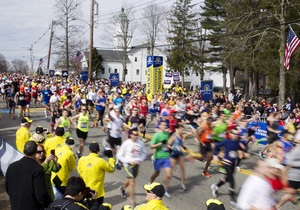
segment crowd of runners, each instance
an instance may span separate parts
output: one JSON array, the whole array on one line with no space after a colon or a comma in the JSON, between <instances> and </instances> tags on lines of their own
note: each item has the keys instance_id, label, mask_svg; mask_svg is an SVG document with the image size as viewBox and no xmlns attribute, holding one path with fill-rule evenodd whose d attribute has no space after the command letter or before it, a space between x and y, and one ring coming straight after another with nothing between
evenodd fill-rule
<instances>
[{"instance_id":1,"label":"crowd of runners","mask_svg":"<svg viewBox=\"0 0 300 210\"><path fill-rule=\"evenodd\" d=\"M101 168L103 174L107 172L111 173L124 167L128 174L127 178L119 190L123 199L127 198L126 189L128 189L131 206L136 207L134 192L135 181L140 163L146 159L146 153L145 144L149 144L153 152L152 160L154 167L154 172L145 182L154 183L162 170L165 171L163 180L164 196L170 198L169 185L172 178L172 169L179 165L181 173L180 182L180 188L184 191L188 189L185 183L185 163L187 159L196 159L205 163L201 174L208 178L212 177L209 172L210 165L213 160L221 163L220 171L225 176L217 183L211 185L212 195L217 197L219 188L225 183L229 184L230 195L232 203L238 209L279 209L285 202L290 201L298 205L297 191L300 187L300 149L300 135L298 131L300 119L300 105L288 98L281 108L265 99L245 100L240 92L229 91L215 94L212 100L208 102L201 100L201 90L190 91L185 88L175 85L159 94L154 94L151 98L145 92L144 86L138 82L122 83L117 87L111 87L108 80L101 79L90 82L83 82L76 76L63 77L35 76L29 76L18 74L0 74L2 99L9 111L12 119L19 118L24 126L30 126L30 108L38 106L44 108L45 120L49 121L51 126L49 130L48 139L44 128L38 128L31 138L16 137L17 148L22 152L27 141L33 140L42 145L45 157L52 156L48 161L54 161L54 167L58 162L63 169L63 163L50 151L57 150L73 138L80 143L76 153L78 161L78 172L85 182L87 186L96 191L98 203L102 205L104 196L104 175L93 177L92 172L87 173L88 168L86 164L98 155L91 156L100 151L98 143L91 143L89 147L90 155L83 156L85 142L88 137L89 129L97 129L101 132L107 133L107 137L102 142L110 161L100 162L96 167ZM235 187L234 172L240 170L243 159L250 157L252 147L265 141L265 145L259 153L262 161L258 161L254 174L245 183L238 196ZM184 144L186 138L194 138L201 155L187 154L188 149ZM255 134L262 122L267 124L265 139L256 139ZM262 185L262 199L257 199L253 187ZM284 191L285 195L277 202L273 195L275 191ZM150 140L146 135L150 125L155 127L155 133ZM59 172L55 171L65 186L69 177L60 177ZM122 139L122 130L127 130L128 139ZM54 138L56 143L47 143ZM14 111L18 106L18 114ZM143 209L137 205L136 209Z\"/></svg>"}]
</instances>

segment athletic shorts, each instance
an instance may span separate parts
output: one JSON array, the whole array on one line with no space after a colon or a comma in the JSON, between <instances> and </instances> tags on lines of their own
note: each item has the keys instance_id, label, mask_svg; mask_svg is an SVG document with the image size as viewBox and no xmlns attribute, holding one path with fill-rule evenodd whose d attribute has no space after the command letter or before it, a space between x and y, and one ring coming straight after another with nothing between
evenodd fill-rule
<instances>
[{"instance_id":1,"label":"athletic shorts","mask_svg":"<svg viewBox=\"0 0 300 210\"><path fill-rule=\"evenodd\" d=\"M158 117L159 113L155 112L156 113L150 113L150 117L152 117L150 119L152 120L157 117Z\"/></svg>"},{"instance_id":2,"label":"athletic shorts","mask_svg":"<svg viewBox=\"0 0 300 210\"><path fill-rule=\"evenodd\" d=\"M87 106L94 107L94 102L93 104L92 100L86 100L86 102Z\"/></svg>"},{"instance_id":3,"label":"athletic shorts","mask_svg":"<svg viewBox=\"0 0 300 210\"><path fill-rule=\"evenodd\" d=\"M19 101L18 101L17 105L24 107L26 106L26 101L25 100L21 100Z\"/></svg>"},{"instance_id":4,"label":"athletic shorts","mask_svg":"<svg viewBox=\"0 0 300 210\"><path fill-rule=\"evenodd\" d=\"M30 103L30 102L26 102L26 106L31 104Z\"/></svg>"},{"instance_id":5,"label":"athletic shorts","mask_svg":"<svg viewBox=\"0 0 300 210\"><path fill-rule=\"evenodd\" d=\"M115 148L115 146L120 146L122 143L122 139L121 138L117 138L111 137L109 134L108 143L109 143L111 148Z\"/></svg>"},{"instance_id":6,"label":"athletic shorts","mask_svg":"<svg viewBox=\"0 0 300 210\"><path fill-rule=\"evenodd\" d=\"M155 159L154 163L154 167L155 171L159 171L164 168L171 168L170 158L157 158L159 159Z\"/></svg>"},{"instance_id":7,"label":"athletic shorts","mask_svg":"<svg viewBox=\"0 0 300 210\"><path fill-rule=\"evenodd\" d=\"M38 95L33 95L31 96L35 99L37 99Z\"/></svg>"},{"instance_id":8,"label":"athletic shorts","mask_svg":"<svg viewBox=\"0 0 300 210\"><path fill-rule=\"evenodd\" d=\"M300 181L295 181L289 180L289 186L294 189L298 190L300 187Z\"/></svg>"},{"instance_id":9,"label":"athletic shorts","mask_svg":"<svg viewBox=\"0 0 300 210\"><path fill-rule=\"evenodd\" d=\"M88 132L84 132L80 130L77 128L76 131L77 137L83 139L85 139L86 141L88 134Z\"/></svg>"},{"instance_id":10,"label":"athletic shorts","mask_svg":"<svg viewBox=\"0 0 300 210\"><path fill-rule=\"evenodd\" d=\"M127 178L136 178L138 174L139 165L134 165L136 166L131 167L133 166L125 166L124 168L127 174Z\"/></svg>"},{"instance_id":11,"label":"athletic shorts","mask_svg":"<svg viewBox=\"0 0 300 210\"><path fill-rule=\"evenodd\" d=\"M170 155L170 157L174 159L178 159L179 157L184 155L182 151L173 151Z\"/></svg>"},{"instance_id":12,"label":"athletic shorts","mask_svg":"<svg viewBox=\"0 0 300 210\"><path fill-rule=\"evenodd\" d=\"M248 135L249 137L255 135L255 130L249 129L248 130Z\"/></svg>"},{"instance_id":13,"label":"athletic shorts","mask_svg":"<svg viewBox=\"0 0 300 210\"><path fill-rule=\"evenodd\" d=\"M142 124L143 124L144 128L146 125L146 119L142 118L139 120L139 125Z\"/></svg>"},{"instance_id":14,"label":"athletic shorts","mask_svg":"<svg viewBox=\"0 0 300 210\"><path fill-rule=\"evenodd\" d=\"M279 140L279 138L277 134L275 134L271 133L268 138L267 140L268 144L271 144L277 140Z\"/></svg>"},{"instance_id":15,"label":"athletic shorts","mask_svg":"<svg viewBox=\"0 0 300 210\"><path fill-rule=\"evenodd\" d=\"M202 155L206 155L208 151L209 152L213 152L212 151L211 143L209 142L204 142L205 146L204 147L201 143L200 146L200 152Z\"/></svg>"}]
</instances>

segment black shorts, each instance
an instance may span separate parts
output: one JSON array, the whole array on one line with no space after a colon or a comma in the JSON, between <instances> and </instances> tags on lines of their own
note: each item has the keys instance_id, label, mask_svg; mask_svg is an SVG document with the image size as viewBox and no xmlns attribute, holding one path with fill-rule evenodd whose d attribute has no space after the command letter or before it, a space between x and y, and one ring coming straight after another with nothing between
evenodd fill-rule
<instances>
[{"instance_id":1,"label":"black shorts","mask_svg":"<svg viewBox=\"0 0 300 210\"><path fill-rule=\"evenodd\" d=\"M289 180L289 186L294 189L298 190L300 187L300 181L295 181Z\"/></svg>"},{"instance_id":2,"label":"black shorts","mask_svg":"<svg viewBox=\"0 0 300 210\"><path fill-rule=\"evenodd\" d=\"M94 107L94 102L93 104L92 100L86 100L86 102L87 106Z\"/></svg>"},{"instance_id":3,"label":"black shorts","mask_svg":"<svg viewBox=\"0 0 300 210\"><path fill-rule=\"evenodd\" d=\"M127 174L127 178L136 178L138 174L139 165L134 165L136 166L131 167L133 166L128 166L124 167L125 170Z\"/></svg>"},{"instance_id":4,"label":"black shorts","mask_svg":"<svg viewBox=\"0 0 300 210\"><path fill-rule=\"evenodd\" d=\"M86 141L88 134L88 132L84 132L80 130L77 128L76 131L77 137L80 138L85 139Z\"/></svg>"},{"instance_id":5,"label":"black shorts","mask_svg":"<svg viewBox=\"0 0 300 210\"><path fill-rule=\"evenodd\" d=\"M17 105L24 107L26 106L26 101L25 100L21 100L19 101L18 101Z\"/></svg>"},{"instance_id":6,"label":"black shorts","mask_svg":"<svg viewBox=\"0 0 300 210\"><path fill-rule=\"evenodd\" d=\"M146 125L146 119L142 118L139 120L139 125L142 124L143 124L144 128Z\"/></svg>"},{"instance_id":7,"label":"black shorts","mask_svg":"<svg viewBox=\"0 0 300 210\"><path fill-rule=\"evenodd\" d=\"M117 138L111 137L109 134L108 143L109 143L111 148L115 148L115 146L121 146L122 142L122 139L121 138Z\"/></svg>"},{"instance_id":8,"label":"black shorts","mask_svg":"<svg viewBox=\"0 0 300 210\"><path fill-rule=\"evenodd\" d=\"M255 135L255 130L249 129L248 130L248 135L249 137Z\"/></svg>"},{"instance_id":9,"label":"black shorts","mask_svg":"<svg viewBox=\"0 0 300 210\"><path fill-rule=\"evenodd\" d=\"M267 140L268 144L271 144L277 140L279 140L279 138L277 134L270 133L268 139Z\"/></svg>"},{"instance_id":10,"label":"black shorts","mask_svg":"<svg viewBox=\"0 0 300 210\"><path fill-rule=\"evenodd\" d=\"M204 147L201 142L200 147L200 152L202 155L206 155L208 151L209 152L212 152L212 147L210 142L204 142L204 146L205 145Z\"/></svg>"}]
</instances>

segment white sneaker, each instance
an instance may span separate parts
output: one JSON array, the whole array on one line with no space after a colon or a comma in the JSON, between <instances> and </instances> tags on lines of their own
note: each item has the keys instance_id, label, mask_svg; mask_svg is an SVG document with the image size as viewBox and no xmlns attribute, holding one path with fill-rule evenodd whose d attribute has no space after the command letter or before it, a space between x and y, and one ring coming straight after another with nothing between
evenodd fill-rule
<instances>
[{"instance_id":1,"label":"white sneaker","mask_svg":"<svg viewBox=\"0 0 300 210\"><path fill-rule=\"evenodd\" d=\"M212 195L215 197L219 196L218 195L218 186L216 184L212 184L214 185L211 185Z\"/></svg>"},{"instance_id":2,"label":"white sneaker","mask_svg":"<svg viewBox=\"0 0 300 210\"><path fill-rule=\"evenodd\" d=\"M240 166L236 166L236 170L238 171L242 171L241 170Z\"/></svg>"},{"instance_id":3,"label":"white sneaker","mask_svg":"<svg viewBox=\"0 0 300 210\"><path fill-rule=\"evenodd\" d=\"M165 196L170 199L171 197L171 196L166 190L165 192Z\"/></svg>"},{"instance_id":4,"label":"white sneaker","mask_svg":"<svg viewBox=\"0 0 300 210\"><path fill-rule=\"evenodd\" d=\"M182 189L184 191L188 190L187 189L185 185L183 183L180 187L180 189Z\"/></svg>"}]
</instances>

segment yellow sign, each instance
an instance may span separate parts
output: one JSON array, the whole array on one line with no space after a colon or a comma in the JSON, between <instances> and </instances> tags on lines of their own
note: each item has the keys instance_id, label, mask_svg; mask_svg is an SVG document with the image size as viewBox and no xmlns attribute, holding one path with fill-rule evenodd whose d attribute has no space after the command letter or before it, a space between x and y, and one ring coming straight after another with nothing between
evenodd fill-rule
<instances>
[{"instance_id":1,"label":"yellow sign","mask_svg":"<svg viewBox=\"0 0 300 210\"><path fill-rule=\"evenodd\" d=\"M148 100L151 100L153 95L156 94L162 93L162 88L163 82L162 84L163 70L163 57L161 56L147 56L147 60L146 77L146 92Z\"/></svg>"}]
</instances>

